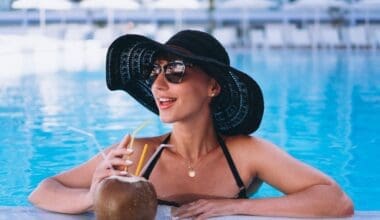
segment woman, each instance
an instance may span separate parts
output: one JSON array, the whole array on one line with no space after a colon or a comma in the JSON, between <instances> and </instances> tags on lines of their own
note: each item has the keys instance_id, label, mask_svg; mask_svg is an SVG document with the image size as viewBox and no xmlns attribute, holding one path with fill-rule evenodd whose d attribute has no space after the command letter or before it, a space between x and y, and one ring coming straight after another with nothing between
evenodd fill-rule
<instances>
[{"instance_id":1,"label":"woman","mask_svg":"<svg viewBox=\"0 0 380 220\"><path fill-rule=\"evenodd\" d=\"M151 158L143 174L155 187L160 203L179 207L173 214L178 217L193 217L204 219L211 216L230 215L249 215L307 217L330 216L339 217L353 215L353 203L334 181L320 172L296 160L271 143L260 138L249 135L258 128L262 118L264 106L261 90L255 81L247 75L230 67L228 54L220 43L208 33L186 30L175 34L167 43L161 44L139 35L128 35L120 37L110 46L107 56L107 87L112 90L124 90L150 110L158 115L163 122L172 124L172 132L156 137L136 139L133 154L125 148L131 139L127 136L118 145L112 146L106 150L107 160L103 160L100 155L71 170L44 180L30 196L30 201L41 208L59 212L72 213L80 213L91 209L93 204L93 194L100 181L115 172L119 175L126 175L126 171L112 171L111 167L129 165L128 170L135 170L138 157L144 144L150 145L148 154ZM278 198L247 199L248 194L253 193L260 185L263 180L286 194ZM120 159L129 154L130 161ZM167 148L157 148L162 144L168 144Z\"/></svg>"}]
</instances>

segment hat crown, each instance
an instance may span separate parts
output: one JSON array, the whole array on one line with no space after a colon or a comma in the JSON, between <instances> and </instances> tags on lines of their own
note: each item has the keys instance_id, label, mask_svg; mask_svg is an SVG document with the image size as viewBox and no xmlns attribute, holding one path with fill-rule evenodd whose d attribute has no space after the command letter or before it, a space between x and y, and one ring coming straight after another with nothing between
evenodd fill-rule
<instances>
[{"instance_id":1,"label":"hat crown","mask_svg":"<svg viewBox=\"0 0 380 220\"><path fill-rule=\"evenodd\" d=\"M204 32L193 30L185 30L179 32L170 38L165 44L167 45L171 45L182 48L192 53L193 55L210 58L218 61L227 65L230 65L229 57L227 52L220 42L215 38L211 35Z\"/></svg>"}]
</instances>

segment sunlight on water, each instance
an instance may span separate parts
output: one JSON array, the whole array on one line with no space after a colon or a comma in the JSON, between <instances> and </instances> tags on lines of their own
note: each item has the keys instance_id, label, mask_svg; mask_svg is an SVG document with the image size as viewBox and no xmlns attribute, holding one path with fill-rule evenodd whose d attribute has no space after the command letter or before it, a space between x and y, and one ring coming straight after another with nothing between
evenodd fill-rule
<instances>
[{"instance_id":1,"label":"sunlight on water","mask_svg":"<svg viewBox=\"0 0 380 220\"><path fill-rule=\"evenodd\" d=\"M379 210L380 178L376 161L380 154L378 133L380 121L379 115L380 109L380 56L369 52L358 52L350 54L344 51L336 52L325 51L314 54L310 52L280 51L257 52L253 54L233 52L231 58L233 65L253 76L263 88L266 107L262 124L256 135L269 139L297 158L315 167L332 176L354 200L356 209L361 210ZM72 67L61 65L66 60L65 55L55 55L50 58L56 60L48 65L26 69L31 60L40 58L26 54L10 75L5 72L0 74L0 152L1 174L0 187L1 205L27 205L26 197L42 179L63 171L87 160L98 152L93 142L88 138L66 129L71 126L93 133L103 148L117 142L127 133L131 133L144 120L154 121L137 136L152 136L168 132L171 126L160 123L159 118L134 101L131 97L121 91L111 92L106 88L103 64L89 63L82 58ZM253 198L280 195L280 193L266 185ZM99 56L93 55L96 60L101 60Z\"/></svg>"}]
</instances>

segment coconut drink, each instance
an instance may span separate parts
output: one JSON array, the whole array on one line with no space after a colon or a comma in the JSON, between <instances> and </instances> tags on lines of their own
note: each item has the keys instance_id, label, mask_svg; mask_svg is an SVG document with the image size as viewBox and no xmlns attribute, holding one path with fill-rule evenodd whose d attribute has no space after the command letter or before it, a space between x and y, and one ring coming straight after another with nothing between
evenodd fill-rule
<instances>
[{"instance_id":1,"label":"coconut drink","mask_svg":"<svg viewBox=\"0 0 380 220\"><path fill-rule=\"evenodd\" d=\"M152 184L142 177L136 176L110 176L102 181L99 185L95 196L94 205L96 219L101 220L115 220L130 219L139 220L137 219L145 220L154 219L157 211L157 196Z\"/></svg>"}]
</instances>

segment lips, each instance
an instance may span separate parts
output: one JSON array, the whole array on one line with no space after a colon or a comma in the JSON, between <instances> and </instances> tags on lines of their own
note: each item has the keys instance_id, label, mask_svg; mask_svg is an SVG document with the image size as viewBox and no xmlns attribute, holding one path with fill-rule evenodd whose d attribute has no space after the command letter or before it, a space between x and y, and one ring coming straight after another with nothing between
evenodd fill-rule
<instances>
[{"instance_id":1,"label":"lips","mask_svg":"<svg viewBox=\"0 0 380 220\"><path fill-rule=\"evenodd\" d=\"M168 97L159 97L161 98L157 98L157 102L160 109L167 109L171 107L175 102L177 100L176 98Z\"/></svg>"}]
</instances>

